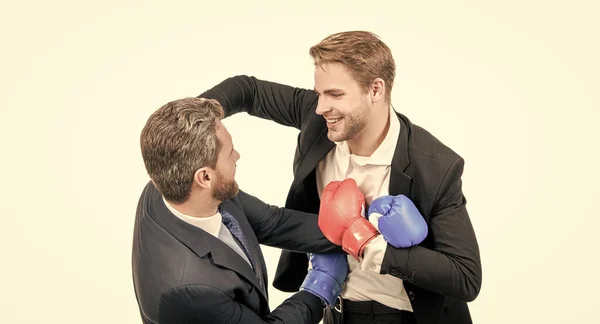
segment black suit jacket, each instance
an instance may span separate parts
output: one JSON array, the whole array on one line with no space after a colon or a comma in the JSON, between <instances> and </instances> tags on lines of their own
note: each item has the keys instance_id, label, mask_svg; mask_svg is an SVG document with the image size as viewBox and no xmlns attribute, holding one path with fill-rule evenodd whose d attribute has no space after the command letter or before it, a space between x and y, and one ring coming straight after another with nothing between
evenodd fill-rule
<instances>
[{"instance_id":1,"label":"black suit jacket","mask_svg":"<svg viewBox=\"0 0 600 324\"><path fill-rule=\"evenodd\" d=\"M381 269L381 274L389 274L402 279L419 324L439 323L444 312L449 313L443 317L455 324L470 323L471 319L466 303L475 299L481 287L482 274L478 243L466 209L466 200L460 187L464 163L462 158L424 129L411 123L409 119L401 114L397 114L401 127L398 142L391 165L389 193L393 195L404 194L413 201L427 222L429 229L428 237L418 246L405 249L398 249L388 245ZM314 91L287 86L246 76L238 76L225 80L213 88L203 93L200 97L217 99L223 106L227 116L243 112L300 130L294 160L294 179L287 198L286 207L318 214L320 202L317 190L315 171L319 161L336 145L327 138L327 128L324 118L315 113L318 97ZM273 285L283 291L297 291L306 272L306 258L289 251L283 251L278 266Z\"/></svg>"},{"instance_id":2,"label":"black suit jacket","mask_svg":"<svg viewBox=\"0 0 600 324\"><path fill-rule=\"evenodd\" d=\"M307 292L297 292L273 311L269 309L267 291L261 288L254 271L236 252L217 238L200 229L181 220L169 211L156 187L150 181L144 190L138 204L134 230L132 261L134 287L143 322L167 324L194 323L318 323L323 315L323 307L319 298ZM321 234L317 224L317 215L270 206L241 190L236 197L222 203L221 207L237 219L252 246L258 253L264 270L266 268L259 244L263 244L299 252L313 252L342 251L330 242ZM263 282L268 282L265 270Z\"/></svg>"}]
</instances>

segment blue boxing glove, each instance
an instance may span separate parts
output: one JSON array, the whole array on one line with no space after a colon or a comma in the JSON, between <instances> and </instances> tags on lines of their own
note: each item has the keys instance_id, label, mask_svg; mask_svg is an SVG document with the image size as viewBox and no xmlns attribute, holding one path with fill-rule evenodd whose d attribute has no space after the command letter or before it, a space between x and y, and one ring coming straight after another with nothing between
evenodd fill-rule
<instances>
[{"instance_id":1,"label":"blue boxing glove","mask_svg":"<svg viewBox=\"0 0 600 324\"><path fill-rule=\"evenodd\" d=\"M371 202L367 216L369 220L379 231L387 242L391 245L397 248L407 248L421 243L426 237L428 233L428 228L424 219L412 201L407 197L403 195L394 196L388 195L377 198Z\"/></svg>"},{"instance_id":2,"label":"blue boxing glove","mask_svg":"<svg viewBox=\"0 0 600 324\"><path fill-rule=\"evenodd\" d=\"M347 255L343 253L330 253L328 254L309 254L312 266L299 289L307 291L320 298L332 308L336 299L342 291L342 286L348 274L348 266Z\"/></svg>"}]
</instances>

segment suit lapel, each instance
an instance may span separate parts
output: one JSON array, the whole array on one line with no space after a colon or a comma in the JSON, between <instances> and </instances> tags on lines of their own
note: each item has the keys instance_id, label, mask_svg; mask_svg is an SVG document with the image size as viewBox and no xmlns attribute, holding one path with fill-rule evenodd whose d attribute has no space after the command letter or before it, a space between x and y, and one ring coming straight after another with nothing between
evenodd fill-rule
<instances>
[{"instance_id":1,"label":"suit lapel","mask_svg":"<svg viewBox=\"0 0 600 324\"><path fill-rule=\"evenodd\" d=\"M219 239L209 234L205 231L183 221L171 213L165 205L161 195L151 182L146 186L146 191L149 201L149 215L163 228L201 258L211 254L214 263L220 266L234 271L247 280L257 288L263 298L267 301L267 296L265 291L261 288L254 271L240 255ZM235 207L226 209L236 218L254 248L254 244L259 248L256 238L252 231L246 218L240 216L240 212ZM264 262L263 258L260 258L260 262Z\"/></svg>"},{"instance_id":2,"label":"suit lapel","mask_svg":"<svg viewBox=\"0 0 600 324\"><path fill-rule=\"evenodd\" d=\"M298 184L302 183L307 176L316 168L319 161L323 159L327 154L335 145L335 143L329 140L327 136L328 129L325 127L317 137L315 141L312 145L308 150L308 152L301 162L298 171L294 180L294 184Z\"/></svg>"},{"instance_id":3,"label":"suit lapel","mask_svg":"<svg viewBox=\"0 0 600 324\"><path fill-rule=\"evenodd\" d=\"M412 179L409 175L404 172L410 163L408 151L408 142L410 131L410 122L403 115L396 113L396 114L399 119L401 127L399 136L392 161L391 168L391 173L389 187L389 193L392 195L398 195L402 194L410 198L410 190Z\"/></svg>"},{"instance_id":4,"label":"suit lapel","mask_svg":"<svg viewBox=\"0 0 600 324\"><path fill-rule=\"evenodd\" d=\"M212 242L212 251L216 252L211 254L215 264L227 268L236 272L254 285L266 299L264 292L259 283L254 271L246 261L240 257L240 255L220 240L211 236L215 241Z\"/></svg>"},{"instance_id":5,"label":"suit lapel","mask_svg":"<svg viewBox=\"0 0 600 324\"><path fill-rule=\"evenodd\" d=\"M234 271L247 280L257 289L262 297L267 301L267 294L261 286L254 271L246 261L241 258L240 255L218 239L213 248L219 250L215 253L212 253L213 260L215 264ZM217 248L217 244L222 246Z\"/></svg>"}]
</instances>

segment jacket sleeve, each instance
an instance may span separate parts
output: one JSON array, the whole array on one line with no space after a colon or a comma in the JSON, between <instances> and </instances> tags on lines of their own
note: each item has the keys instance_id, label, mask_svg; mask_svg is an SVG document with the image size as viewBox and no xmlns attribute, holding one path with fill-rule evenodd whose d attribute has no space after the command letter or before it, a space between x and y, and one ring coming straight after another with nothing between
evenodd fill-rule
<instances>
[{"instance_id":1,"label":"jacket sleeve","mask_svg":"<svg viewBox=\"0 0 600 324\"><path fill-rule=\"evenodd\" d=\"M323 307L319 298L307 292L298 292L286 300L272 312L263 318L259 316L243 304L238 303L229 296L216 288L202 285L177 287L164 294L161 298L159 308L159 324L185 324L203 323L222 324L254 324L275 323L279 324L290 323L302 324L307 323L319 323L323 315Z\"/></svg>"},{"instance_id":2,"label":"jacket sleeve","mask_svg":"<svg viewBox=\"0 0 600 324\"><path fill-rule=\"evenodd\" d=\"M282 125L300 129L308 114L316 108L318 98L315 92L311 90L298 88L258 79L250 76L241 75L226 79L217 85L198 96L202 98L215 99L223 106L226 117L242 112L246 112L250 115L273 121Z\"/></svg>"},{"instance_id":3,"label":"jacket sleeve","mask_svg":"<svg viewBox=\"0 0 600 324\"><path fill-rule=\"evenodd\" d=\"M258 239L259 243L270 246L296 252L313 253L334 252L342 252L341 247L335 245L326 238L321 231L318 225L318 215L274 206L267 204L259 199L240 190L238 196L241 206L248 218L250 224Z\"/></svg>"},{"instance_id":4,"label":"jacket sleeve","mask_svg":"<svg viewBox=\"0 0 600 324\"><path fill-rule=\"evenodd\" d=\"M439 190L430 223L430 234L433 240L433 248L429 249L422 246L416 246L404 249L397 249L390 245L387 246L380 273L393 275L425 289L468 302L473 301L479 293L482 280L482 272L479 249L475 234L466 207L466 200L461 190L462 183L461 179L464 163L463 158L458 158L449 168Z\"/></svg>"}]
</instances>

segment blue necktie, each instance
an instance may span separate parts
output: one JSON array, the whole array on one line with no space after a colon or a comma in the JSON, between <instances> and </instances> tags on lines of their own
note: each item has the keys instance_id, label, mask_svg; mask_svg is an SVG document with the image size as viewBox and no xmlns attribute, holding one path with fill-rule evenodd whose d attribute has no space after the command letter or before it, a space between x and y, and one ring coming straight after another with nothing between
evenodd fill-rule
<instances>
[{"instance_id":1,"label":"blue necktie","mask_svg":"<svg viewBox=\"0 0 600 324\"><path fill-rule=\"evenodd\" d=\"M252 252L253 250L249 248L250 245L239 224L237 220L230 214L226 211L219 208L222 218L223 223L229 230L233 236L237 239L245 253L248 258L252 264L256 273L259 282L262 288L265 289L263 281L263 274L261 265L257 256Z\"/></svg>"}]
</instances>

